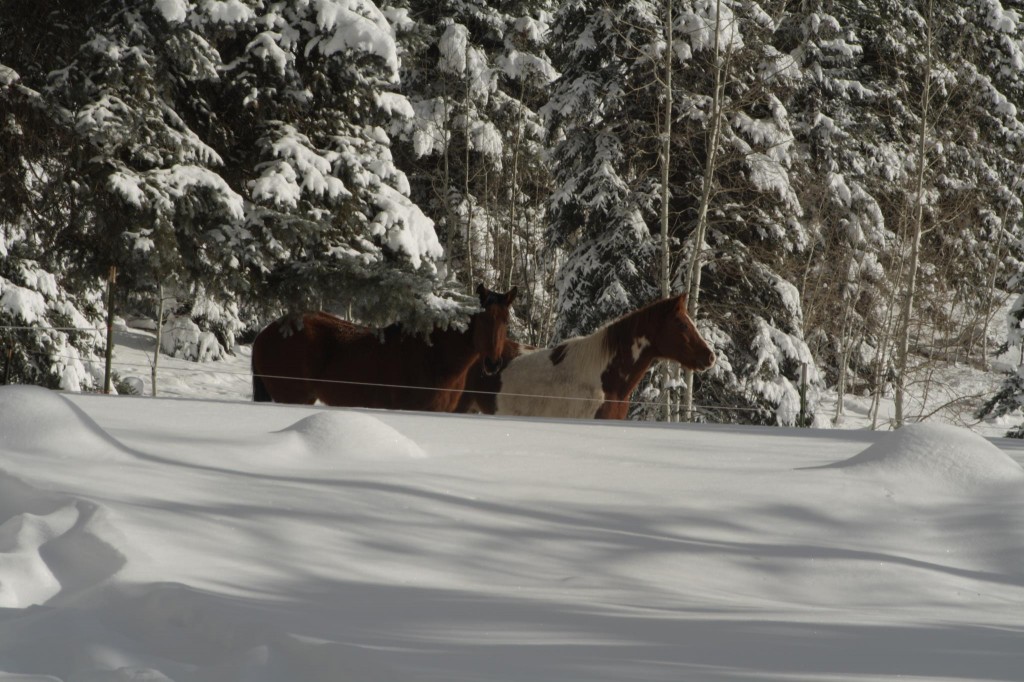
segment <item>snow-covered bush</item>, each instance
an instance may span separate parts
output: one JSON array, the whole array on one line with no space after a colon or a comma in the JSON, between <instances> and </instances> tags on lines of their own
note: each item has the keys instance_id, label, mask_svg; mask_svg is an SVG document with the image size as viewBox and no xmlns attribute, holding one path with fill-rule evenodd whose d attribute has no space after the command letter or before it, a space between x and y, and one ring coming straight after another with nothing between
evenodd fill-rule
<instances>
[{"instance_id":1,"label":"snow-covered bush","mask_svg":"<svg viewBox=\"0 0 1024 682\"><path fill-rule=\"evenodd\" d=\"M213 332L202 330L189 316L178 316L171 314L161 329L161 351L170 356L187 360L199 362L213 361L222 359L226 352Z\"/></svg>"}]
</instances>

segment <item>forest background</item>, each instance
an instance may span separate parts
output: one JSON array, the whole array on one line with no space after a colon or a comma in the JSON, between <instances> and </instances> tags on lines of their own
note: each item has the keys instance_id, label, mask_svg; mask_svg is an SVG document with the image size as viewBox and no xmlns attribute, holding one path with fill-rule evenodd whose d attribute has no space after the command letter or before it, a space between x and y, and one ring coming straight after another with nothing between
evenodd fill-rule
<instances>
[{"instance_id":1,"label":"forest background","mask_svg":"<svg viewBox=\"0 0 1024 682\"><path fill-rule=\"evenodd\" d=\"M544 346L584 333L661 296L686 292L694 318L720 358L714 370L692 377L656 368L638 393L634 417L711 419L732 422L795 425L815 419L800 390L870 396L874 423L884 395L895 399L895 425L917 418L906 395L925 386L937 363L989 365L995 352L1021 346L1023 302L1011 303L1008 322L995 316L1024 289L1021 167L1024 157L1024 27L1018 3L995 0L622 0L397 1L343 0L0 0L0 359L6 381L94 391L103 382L104 321L109 311L207 331L214 341L189 350L199 359L230 351L281 312L323 307L368 325L402 322L412 332L466 321L476 283L519 290L512 335L521 342ZM1002 416L1020 408L1024 379L1014 371L980 412Z\"/></svg>"}]
</instances>

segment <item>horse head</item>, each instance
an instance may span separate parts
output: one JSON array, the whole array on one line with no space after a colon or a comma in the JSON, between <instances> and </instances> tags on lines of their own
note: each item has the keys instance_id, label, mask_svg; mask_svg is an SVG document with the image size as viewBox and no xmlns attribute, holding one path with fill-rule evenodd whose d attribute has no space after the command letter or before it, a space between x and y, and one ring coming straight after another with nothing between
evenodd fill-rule
<instances>
[{"instance_id":1,"label":"horse head","mask_svg":"<svg viewBox=\"0 0 1024 682\"><path fill-rule=\"evenodd\" d=\"M664 315L658 328L653 344L661 356L677 361L687 370L700 371L708 369L716 363L715 354L700 334L687 312L687 295L685 294L664 301Z\"/></svg>"},{"instance_id":2,"label":"horse head","mask_svg":"<svg viewBox=\"0 0 1024 682\"><path fill-rule=\"evenodd\" d=\"M500 371L502 366L502 357L506 340L509 320L509 308L517 295L517 286L503 294L491 291L481 283L477 289L482 310L473 316L470 323L473 347L481 355L483 372L487 375L493 375Z\"/></svg>"}]
</instances>

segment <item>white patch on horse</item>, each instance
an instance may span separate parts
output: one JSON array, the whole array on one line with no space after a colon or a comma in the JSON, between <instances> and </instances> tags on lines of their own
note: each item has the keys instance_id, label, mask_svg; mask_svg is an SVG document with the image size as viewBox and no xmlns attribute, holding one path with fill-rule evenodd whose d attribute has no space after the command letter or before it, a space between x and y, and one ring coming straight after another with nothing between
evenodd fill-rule
<instances>
[{"instance_id":1,"label":"white patch on horse","mask_svg":"<svg viewBox=\"0 0 1024 682\"><path fill-rule=\"evenodd\" d=\"M640 356L644 349L651 345L646 337L640 337L633 341L632 350L632 355L634 363L639 361Z\"/></svg>"},{"instance_id":2,"label":"white patch on horse","mask_svg":"<svg viewBox=\"0 0 1024 682\"><path fill-rule=\"evenodd\" d=\"M553 365L551 358L552 348L526 353L512 360L502 373L502 388L496 399L496 414L507 415L591 419L604 401L601 377L614 354L606 347L606 329L589 336L570 339L564 343L565 351L562 361Z\"/></svg>"}]
</instances>

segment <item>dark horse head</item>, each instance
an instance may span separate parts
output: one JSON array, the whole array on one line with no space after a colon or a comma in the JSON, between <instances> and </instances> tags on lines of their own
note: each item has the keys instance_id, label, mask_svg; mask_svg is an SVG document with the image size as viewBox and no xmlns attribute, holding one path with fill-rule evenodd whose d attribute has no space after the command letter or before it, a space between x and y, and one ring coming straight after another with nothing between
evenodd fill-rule
<instances>
[{"instance_id":1,"label":"dark horse head","mask_svg":"<svg viewBox=\"0 0 1024 682\"><path fill-rule=\"evenodd\" d=\"M686 369L696 371L706 370L714 365L716 359L714 353L700 334L687 312L687 294L662 301L658 306L664 306L663 315L651 342L661 356L677 361Z\"/></svg>"},{"instance_id":2,"label":"dark horse head","mask_svg":"<svg viewBox=\"0 0 1024 682\"><path fill-rule=\"evenodd\" d=\"M501 368L503 351L507 336L509 317L509 308L517 295L517 286L503 294L492 291L480 284L477 289L482 310L473 315L470 322L470 330L474 349L481 355L483 371L488 375L496 374Z\"/></svg>"}]
</instances>

